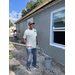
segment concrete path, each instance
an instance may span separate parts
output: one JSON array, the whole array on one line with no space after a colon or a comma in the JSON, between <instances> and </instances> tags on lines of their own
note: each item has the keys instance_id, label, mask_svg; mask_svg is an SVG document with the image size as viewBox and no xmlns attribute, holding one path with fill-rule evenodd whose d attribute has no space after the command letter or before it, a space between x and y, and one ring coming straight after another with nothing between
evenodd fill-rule
<instances>
[{"instance_id":1,"label":"concrete path","mask_svg":"<svg viewBox=\"0 0 75 75\"><path fill-rule=\"evenodd\" d=\"M31 67L31 72L26 69L27 56L26 49L26 48L21 46L15 45L15 46L11 44L8 46L10 46L9 49L9 56L11 54L15 57L13 59L9 59L10 70L9 71L9 75L65 75L65 67L54 60L52 58L52 64L51 62L52 65L50 70L46 70L46 68L44 66L44 62L45 54L44 56L41 52L40 53L38 49L37 54L37 66L38 64L39 68L34 68L31 64L30 69ZM31 57L31 63L32 61L32 55ZM15 47L10 47L13 46Z\"/></svg>"}]
</instances>

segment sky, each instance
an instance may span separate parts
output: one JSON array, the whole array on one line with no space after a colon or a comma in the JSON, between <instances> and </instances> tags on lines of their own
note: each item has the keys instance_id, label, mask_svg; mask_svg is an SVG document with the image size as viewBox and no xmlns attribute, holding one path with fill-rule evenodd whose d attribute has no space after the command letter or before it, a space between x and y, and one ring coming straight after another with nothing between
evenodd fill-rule
<instances>
[{"instance_id":1,"label":"sky","mask_svg":"<svg viewBox=\"0 0 75 75\"><path fill-rule=\"evenodd\" d=\"M26 3L31 1L29 0L9 0L9 17L10 21L14 23L15 22L19 19L21 18L21 13L22 9L26 9ZM38 0L33 0L36 1ZM18 18L17 16L18 14Z\"/></svg>"}]
</instances>

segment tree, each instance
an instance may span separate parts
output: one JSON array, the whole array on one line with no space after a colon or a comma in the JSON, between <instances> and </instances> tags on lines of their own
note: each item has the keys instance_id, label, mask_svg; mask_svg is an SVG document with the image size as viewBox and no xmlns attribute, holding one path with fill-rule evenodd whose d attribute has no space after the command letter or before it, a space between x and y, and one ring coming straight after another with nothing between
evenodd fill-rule
<instances>
[{"instance_id":1,"label":"tree","mask_svg":"<svg viewBox=\"0 0 75 75\"><path fill-rule=\"evenodd\" d=\"M11 26L15 26L14 25L9 19L9 29Z\"/></svg>"},{"instance_id":2,"label":"tree","mask_svg":"<svg viewBox=\"0 0 75 75\"><path fill-rule=\"evenodd\" d=\"M22 8L21 14L22 12L22 18L24 16L36 7L40 5L41 3L45 1L46 0L37 0L35 3L34 0L30 0L30 2L27 2L26 9L27 10L23 9Z\"/></svg>"},{"instance_id":3,"label":"tree","mask_svg":"<svg viewBox=\"0 0 75 75\"><path fill-rule=\"evenodd\" d=\"M27 12L29 12L33 9L35 8L33 8L34 2L35 1L31 0L29 3L28 1L26 6Z\"/></svg>"},{"instance_id":4,"label":"tree","mask_svg":"<svg viewBox=\"0 0 75 75\"><path fill-rule=\"evenodd\" d=\"M40 0L41 3L45 1L46 0Z\"/></svg>"},{"instance_id":5,"label":"tree","mask_svg":"<svg viewBox=\"0 0 75 75\"><path fill-rule=\"evenodd\" d=\"M22 17L27 14L27 11L24 9L22 9L21 14L22 12Z\"/></svg>"},{"instance_id":6,"label":"tree","mask_svg":"<svg viewBox=\"0 0 75 75\"><path fill-rule=\"evenodd\" d=\"M37 0L36 3L37 1L37 6L38 6L44 2L45 1L47 0Z\"/></svg>"}]
</instances>

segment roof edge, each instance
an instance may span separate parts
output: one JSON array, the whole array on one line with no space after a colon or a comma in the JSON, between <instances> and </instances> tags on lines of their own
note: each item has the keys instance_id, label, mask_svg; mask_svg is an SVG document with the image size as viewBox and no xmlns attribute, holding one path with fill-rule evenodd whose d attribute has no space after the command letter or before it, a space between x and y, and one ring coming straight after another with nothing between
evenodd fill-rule
<instances>
[{"instance_id":1,"label":"roof edge","mask_svg":"<svg viewBox=\"0 0 75 75\"><path fill-rule=\"evenodd\" d=\"M23 17L16 21L14 24L16 24L28 16L34 12L35 12L44 6L51 2L56 1L60 1L58 0L48 0L44 2L40 5L35 8Z\"/></svg>"}]
</instances>

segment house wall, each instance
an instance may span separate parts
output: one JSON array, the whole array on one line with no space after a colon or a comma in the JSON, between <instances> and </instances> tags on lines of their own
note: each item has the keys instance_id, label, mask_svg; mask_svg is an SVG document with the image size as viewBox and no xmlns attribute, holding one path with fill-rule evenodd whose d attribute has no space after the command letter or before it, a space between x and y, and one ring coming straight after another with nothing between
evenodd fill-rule
<instances>
[{"instance_id":1,"label":"house wall","mask_svg":"<svg viewBox=\"0 0 75 75\"><path fill-rule=\"evenodd\" d=\"M28 19L33 17L33 21L35 22L34 28L38 31L37 32L38 37L37 35L38 41L38 43L41 48L45 50L47 46L48 48L47 53L45 53L54 59L58 62L64 65L65 65L65 50L64 49L53 46L50 45L50 28L51 16L51 12L59 8L64 7L65 7L65 0L63 0L54 5L50 7L49 7L46 9L28 18ZM23 31L27 29L27 19L26 19L22 21L17 24L21 27L20 28L21 33L19 37L21 40L22 38L22 34L25 32Z\"/></svg>"}]
</instances>

